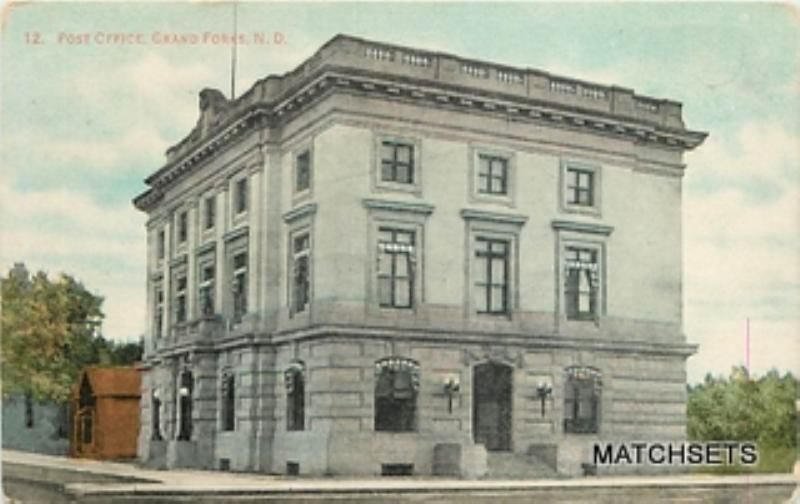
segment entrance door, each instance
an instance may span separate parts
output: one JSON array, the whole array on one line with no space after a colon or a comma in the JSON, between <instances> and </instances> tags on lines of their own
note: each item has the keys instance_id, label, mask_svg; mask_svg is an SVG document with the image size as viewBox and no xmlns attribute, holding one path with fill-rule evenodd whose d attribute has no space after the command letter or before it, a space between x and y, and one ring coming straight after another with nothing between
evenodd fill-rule
<instances>
[{"instance_id":1,"label":"entrance door","mask_svg":"<svg viewBox=\"0 0 800 504\"><path fill-rule=\"evenodd\" d=\"M486 363L475 366L473 377L473 436L476 443L482 443L489 451L511 451L512 399L512 368L506 365L494 363Z\"/></svg>"}]
</instances>

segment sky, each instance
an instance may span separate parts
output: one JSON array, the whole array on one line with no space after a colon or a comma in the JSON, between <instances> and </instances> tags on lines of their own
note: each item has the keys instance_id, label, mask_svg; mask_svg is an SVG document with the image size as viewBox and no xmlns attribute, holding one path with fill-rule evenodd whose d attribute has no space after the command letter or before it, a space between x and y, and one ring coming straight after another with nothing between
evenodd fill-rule
<instances>
[{"instance_id":1,"label":"sky","mask_svg":"<svg viewBox=\"0 0 800 504\"><path fill-rule=\"evenodd\" d=\"M785 4L749 3L388 3L347 4L338 2L285 4L254 2L238 5L239 33L263 33L272 44L238 46L237 90L240 95L260 77L293 69L333 35L341 33L555 73L635 89L637 93L681 101L687 126L711 133L703 146L685 156L688 167L684 180L684 329L690 342L699 344L699 353L688 360L688 381L700 381L706 373L727 374L732 366L745 364L745 332L749 318L751 371L760 374L773 367L800 375L800 8ZM4 6L0 71L0 271L22 260L32 270L71 273L105 299L104 336L119 340L136 340L145 328L145 216L133 208L130 200L146 188L142 179L164 165L164 150L185 136L197 120L197 94L204 86L230 90L230 47L209 34L231 33L232 7L222 3L32 3ZM197 44L157 43L170 33L199 38Z\"/></svg>"}]
</instances>

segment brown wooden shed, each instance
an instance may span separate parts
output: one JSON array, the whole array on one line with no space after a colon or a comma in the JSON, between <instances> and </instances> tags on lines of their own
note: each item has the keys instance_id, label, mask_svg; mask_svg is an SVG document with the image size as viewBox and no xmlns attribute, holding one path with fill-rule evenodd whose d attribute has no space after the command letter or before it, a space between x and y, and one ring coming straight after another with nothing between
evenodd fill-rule
<instances>
[{"instance_id":1,"label":"brown wooden shed","mask_svg":"<svg viewBox=\"0 0 800 504\"><path fill-rule=\"evenodd\" d=\"M139 428L139 408L141 379L139 370L132 367L90 367L83 371L73 391L73 427L70 450L73 456L100 459L110 459L133 458L137 456L137 440Z\"/></svg>"}]
</instances>

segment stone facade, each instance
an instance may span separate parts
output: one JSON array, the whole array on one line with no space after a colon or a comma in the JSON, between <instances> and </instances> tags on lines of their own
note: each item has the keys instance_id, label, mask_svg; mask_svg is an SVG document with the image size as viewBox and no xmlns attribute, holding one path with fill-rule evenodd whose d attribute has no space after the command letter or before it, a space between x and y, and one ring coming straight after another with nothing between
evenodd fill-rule
<instances>
[{"instance_id":1,"label":"stone facade","mask_svg":"<svg viewBox=\"0 0 800 504\"><path fill-rule=\"evenodd\" d=\"M200 93L200 117L194 131L167 152L167 164L146 180L150 188L134 201L148 216L148 332L143 369L139 457L153 465L299 474L492 474L492 464L550 468L564 474L580 474L593 440L680 439L685 435L685 359L695 351L682 333L682 256L681 211L682 153L700 144L706 135L685 129L679 103L637 95L629 89L604 86L442 54L337 36L291 73L264 78L235 101L207 88Z\"/></svg>"}]
</instances>

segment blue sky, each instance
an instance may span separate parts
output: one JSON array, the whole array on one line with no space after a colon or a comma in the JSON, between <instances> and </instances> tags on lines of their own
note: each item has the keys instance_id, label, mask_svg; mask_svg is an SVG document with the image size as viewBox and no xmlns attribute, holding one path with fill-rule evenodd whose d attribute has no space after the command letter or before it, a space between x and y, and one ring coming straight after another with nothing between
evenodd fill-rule
<instances>
[{"instance_id":1,"label":"blue sky","mask_svg":"<svg viewBox=\"0 0 800 504\"><path fill-rule=\"evenodd\" d=\"M502 3L443 3L351 4L333 3L249 3L239 5L239 31L283 34L285 45L240 46L238 89L242 92L261 76L289 71L334 34L344 33L630 87L643 94L683 101L687 125L712 134L703 146L685 157L690 167L684 180L685 327L689 340L700 344L700 353L689 360L689 379L695 382L707 371L720 373L744 361L745 319L751 318L751 366L759 373L773 366L800 374L800 10L787 4L599 3L584 4ZM105 335L119 339L135 338L144 329L144 218L129 203L144 187L142 179L164 164L163 151L189 131L196 119L198 90L214 86L228 93L230 47L225 45L97 44L96 33L140 33L149 43L153 33L230 32L231 8L226 4L198 3L32 3L6 7L2 37L0 189L0 266L5 270L20 259L34 269L69 272L106 297ZM91 44L59 44L59 35L89 33ZM26 35L39 34L43 44L26 44Z\"/></svg>"}]
</instances>

